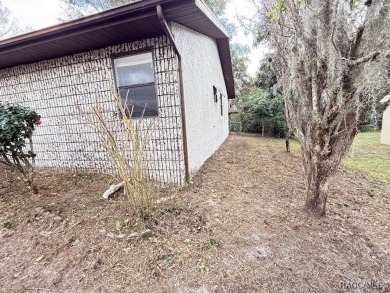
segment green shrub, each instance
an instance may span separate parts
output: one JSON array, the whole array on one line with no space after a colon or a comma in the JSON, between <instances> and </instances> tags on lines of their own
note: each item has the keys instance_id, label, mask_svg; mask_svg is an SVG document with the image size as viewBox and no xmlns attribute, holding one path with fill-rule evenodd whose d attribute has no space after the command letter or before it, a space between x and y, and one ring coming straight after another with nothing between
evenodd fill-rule
<instances>
[{"instance_id":1,"label":"green shrub","mask_svg":"<svg viewBox=\"0 0 390 293\"><path fill-rule=\"evenodd\" d=\"M19 105L7 103L0 103L0 163L1 163L19 171L25 178L29 186L30 186L36 194L38 191L33 182L33 175L34 163L36 154L34 153L33 146L32 137L35 126L41 124L40 116L34 111L28 108ZM29 146L25 146L27 141L29 142Z\"/></svg>"}]
</instances>

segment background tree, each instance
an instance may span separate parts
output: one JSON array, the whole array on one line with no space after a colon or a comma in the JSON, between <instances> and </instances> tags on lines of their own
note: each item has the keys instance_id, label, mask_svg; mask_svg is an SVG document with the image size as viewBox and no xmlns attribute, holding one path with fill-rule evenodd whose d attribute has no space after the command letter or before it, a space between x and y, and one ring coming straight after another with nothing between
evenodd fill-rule
<instances>
[{"instance_id":1,"label":"background tree","mask_svg":"<svg viewBox=\"0 0 390 293\"><path fill-rule=\"evenodd\" d=\"M231 0L204 0L204 1L213 11L216 16L220 18L223 17L224 17L227 5L230 1Z\"/></svg>"},{"instance_id":2,"label":"background tree","mask_svg":"<svg viewBox=\"0 0 390 293\"><path fill-rule=\"evenodd\" d=\"M137 0L61 0L62 4L62 13L59 19L61 21L67 21L83 17L92 14L96 13L112 8L131 3Z\"/></svg>"},{"instance_id":3,"label":"background tree","mask_svg":"<svg viewBox=\"0 0 390 293\"><path fill-rule=\"evenodd\" d=\"M137 0L61 0L63 7L63 14L61 20L65 21L67 20L76 19L87 15L99 12L112 8L119 6L128 4L132 2L139 1ZM226 6L229 0L205 0L206 4L212 9L216 16L222 19L224 17L225 13Z\"/></svg>"},{"instance_id":4,"label":"background tree","mask_svg":"<svg viewBox=\"0 0 390 293\"><path fill-rule=\"evenodd\" d=\"M273 65L269 62L272 60L270 56L260 62L260 65L255 78L254 82L255 86L260 88L267 89L271 91L280 91L280 89L276 89L275 87L277 84L278 80L275 71L272 66Z\"/></svg>"},{"instance_id":5,"label":"background tree","mask_svg":"<svg viewBox=\"0 0 390 293\"><path fill-rule=\"evenodd\" d=\"M248 93L248 89L251 84L251 79L247 72L248 65L249 61L249 57L250 50L249 46L234 42L231 41L231 48L232 63L236 90L236 94L238 97ZM230 40L237 34L237 28L235 24L226 16L226 8L230 0L205 0L205 2L211 9L221 22L227 30Z\"/></svg>"},{"instance_id":6,"label":"background tree","mask_svg":"<svg viewBox=\"0 0 390 293\"><path fill-rule=\"evenodd\" d=\"M252 78L249 75L247 71L248 67L250 49L247 45L243 45L239 43L231 43L231 50L233 71L235 82L236 94L238 98L245 95L249 94L253 84Z\"/></svg>"},{"instance_id":7,"label":"background tree","mask_svg":"<svg viewBox=\"0 0 390 293\"><path fill-rule=\"evenodd\" d=\"M246 85L242 91L242 95L238 96L237 108L239 112L238 117L232 118L236 122L242 122L242 131L247 132L261 133L263 137L265 135L280 137L284 137L287 131L287 125L285 115L285 110L283 98L281 91L277 86L277 80L275 72L266 57L261 63L255 77Z\"/></svg>"},{"instance_id":8,"label":"background tree","mask_svg":"<svg viewBox=\"0 0 390 293\"><path fill-rule=\"evenodd\" d=\"M12 36L22 32L22 31L17 24L16 20L12 18L10 11L6 6L5 7L1 1L0 2L0 39L4 39Z\"/></svg>"},{"instance_id":9,"label":"background tree","mask_svg":"<svg viewBox=\"0 0 390 293\"><path fill-rule=\"evenodd\" d=\"M261 133L263 137L265 134L280 137L284 137L287 131L287 126L285 117L283 96L280 95L274 96L268 89L258 88L250 94L243 97L242 98L239 104L239 116L242 123L242 131L248 132Z\"/></svg>"},{"instance_id":10,"label":"background tree","mask_svg":"<svg viewBox=\"0 0 390 293\"><path fill-rule=\"evenodd\" d=\"M376 131L381 129L382 127L382 122L383 114L386 108L385 106L379 103L374 107L373 107L367 116L365 121L360 129L360 131L364 132L369 131Z\"/></svg>"},{"instance_id":11,"label":"background tree","mask_svg":"<svg viewBox=\"0 0 390 293\"><path fill-rule=\"evenodd\" d=\"M263 21L260 25L261 31L258 36L261 41L268 41L274 50L273 65L282 84L289 124L296 137L300 142L304 168L307 179L307 195L305 210L310 213L319 216L325 215L328 188L331 176L335 174L341 161L348 151L358 131L359 126L375 103L390 91L390 39L388 35L390 20L389 0L364 1L356 0L331 0L325 1L313 0L263 0L260 7Z\"/></svg>"}]
</instances>

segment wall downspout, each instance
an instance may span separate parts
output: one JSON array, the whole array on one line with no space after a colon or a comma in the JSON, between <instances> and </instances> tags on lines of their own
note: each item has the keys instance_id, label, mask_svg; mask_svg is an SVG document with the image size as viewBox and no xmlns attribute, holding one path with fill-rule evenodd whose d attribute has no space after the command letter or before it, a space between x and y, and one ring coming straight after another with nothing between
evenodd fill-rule
<instances>
[{"instance_id":1,"label":"wall downspout","mask_svg":"<svg viewBox=\"0 0 390 293\"><path fill-rule=\"evenodd\" d=\"M181 55L176 44L173 34L170 29L163 13L161 5L156 5L157 14L158 18L163 29L166 35L170 41L178 57L178 70L180 82L180 92L181 108L182 120L183 142L183 149L185 169L185 182L189 184L190 178L189 166L188 151L187 133L186 120L185 107L184 92L183 81L182 70L182 66Z\"/></svg>"}]
</instances>

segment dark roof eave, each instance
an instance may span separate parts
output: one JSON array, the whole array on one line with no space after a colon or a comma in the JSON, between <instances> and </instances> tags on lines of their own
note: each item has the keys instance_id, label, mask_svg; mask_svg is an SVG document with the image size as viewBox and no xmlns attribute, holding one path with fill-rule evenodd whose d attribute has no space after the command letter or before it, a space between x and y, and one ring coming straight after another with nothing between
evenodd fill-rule
<instances>
[{"instance_id":1,"label":"dark roof eave","mask_svg":"<svg viewBox=\"0 0 390 293\"><path fill-rule=\"evenodd\" d=\"M174 0L145 0L134 2L132 4L110 9L99 13L87 16L67 22L62 23L46 28L27 33L3 40L0 40L0 51L2 51L4 47L12 45L17 45L24 41L32 41L34 40L39 41L40 36L47 38L54 34L66 34L67 32L83 28L83 26L94 26L108 21L111 19L119 18L123 16L127 16L129 13L134 14L143 11L144 13L139 15L140 17L144 17L147 10L154 7L158 4L171 2Z\"/></svg>"},{"instance_id":2,"label":"dark roof eave","mask_svg":"<svg viewBox=\"0 0 390 293\"><path fill-rule=\"evenodd\" d=\"M226 31L202 0L143 0L72 21L0 41L0 69L25 64L32 63L96 49L122 42L130 41L143 38L156 36L165 32L157 24L156 6L161 5L168 20L176 22L215 39L217 43L229 99L235 98L234 84L229 41ZM123 36L111 37L111 40L92 38L91 34L95 33L98 37L101 33L107 34L107 30L116 28L123 32ZM129 36L128 30L130 22L135 27L141 27L146 34L142 35L133 27L134 35ZM181 13L188 14L194 17L181 17Z\"/></svg>"}]
</instances>

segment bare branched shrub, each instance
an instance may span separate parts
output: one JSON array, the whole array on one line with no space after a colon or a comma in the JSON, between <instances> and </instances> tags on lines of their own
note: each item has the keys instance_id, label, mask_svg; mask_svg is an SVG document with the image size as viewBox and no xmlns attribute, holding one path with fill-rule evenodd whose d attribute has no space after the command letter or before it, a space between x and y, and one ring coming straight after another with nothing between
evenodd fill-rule
<instances>
[{"instance_id":1,"label":"bare branched shrub","mask_svg":"<svg viewBox=\"0 0 390 293\"><path fill-rule=\"evenodd\" d=\"M124 191L129 201L133 213L138 215L143 218L147 218L152 214L155 207L155 199L154 197L155 191L152 183L146 175L146 163L145 158L146 150L150 141L150 132L156 120L146 120L142 118L135 120L131 118L133 109L129 109L117 94L112 88L113 95L118 109L117 122L114 127L110 122L102 109L97 106L93 107L94 118L84 113L84 115L89 123L94 127L102 141L105 148L109 154L113 165L115 166L119 175L123 181L124 185ZM119 127L119 131L114 128Z\"/></svg>"}]
</instances>

